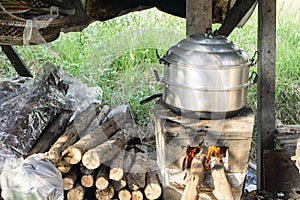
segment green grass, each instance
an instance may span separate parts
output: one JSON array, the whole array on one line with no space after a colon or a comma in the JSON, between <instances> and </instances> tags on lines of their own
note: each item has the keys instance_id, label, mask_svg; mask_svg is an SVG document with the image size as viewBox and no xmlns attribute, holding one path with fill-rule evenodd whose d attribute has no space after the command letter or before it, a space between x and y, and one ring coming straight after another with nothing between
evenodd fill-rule
<instances>
[{"instance_id":1,"label":"green grass","mask_svg":"<svg viewBox=\"0 0 300 200\"><path fill-rule=\"evenodd\" d=\"M104 22L96 22L91 24L80 33L62 33L58 39L46 46L17 47L20 53L35 74L45 62L52 62L92 87L98 85L103 89L103 103L115 106L122 102L128 102L138 123L142 125L149 124L153 102L145 105L139 105L140 101L149 96L161 92L161 87L155 80L153 69L157 69L162 76L163 66L159 65L156 58L155 49L162 55L173 45L185 37L185 20L161 12L156 9L152 9L133 13ZM300 38L299 32L300 28L298 12L300 5L298 0L286 1L278 1L277 25L277 46L276 109L278 118L286 124L300 124L300 68L299 64L300 56L299 42ZM257 48L257 11L254 14L242 29L235 29L229 38L246 51L251 57ZM16 75L14 71L2 53L0 53L0 76L8 77ZM256 87L249 88L248 104L256 110ZM49 47L60 56L60 60L52 54Z\"/></svg>"}]
</instances>

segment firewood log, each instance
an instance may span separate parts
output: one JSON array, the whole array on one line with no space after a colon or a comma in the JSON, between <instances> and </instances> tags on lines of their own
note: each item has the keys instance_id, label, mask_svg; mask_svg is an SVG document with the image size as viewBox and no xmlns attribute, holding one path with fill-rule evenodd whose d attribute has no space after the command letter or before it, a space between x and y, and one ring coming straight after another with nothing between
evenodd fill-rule
<instances>
[{"instance_id":1,"label":"firewood log","mask_svg":"<svg viewBox=\"0 0 300 200\"><path fill-rule=\"evenodd\" d=\"M139 190L135 190L137 191L132 191L131 196L132 196L132 200L143 200L143 193Z\"/></svg>"},{"instance_id":2,"label":"firewood log","mask_svg":"<svg viewBox=\"0 0 300 200\"><path fill-rule=\"evenodd\" d=\"M115 191L119 191L124 188L126 187L126 181L122 178L121 180L117 181L111 180L111 183L110 183L112 187L113 187Z\"/></svg>"},{"instance_id":3,"label":"firewood log","mask_svg":"<svg viewBox=\"0 0 300 200\"><path fill-rule=\"evenodd\" d=\"M81 185L77 182L76 182L75 186L70 190L67 193L67 200L83 200L85 195L86 189Z\"/></svg>"},{"instance_id":4,"label":"firewood log","mask_svg":"<svg viewBox=\"0 0 300 200\"><path fill-rule=\"evenodd\" d=\"M87 188L89 188L93 186L94 184L94 174L92 173L93 174L83 175L82 174L81 181L81 185Z\"/></svg>"},{"instance_id":5,"label":"firewood log","mask_svg":"<svg viewBox=\"0 0 300 200\"><path fill-rule=\"evenodd\" d=\"M88 151L83 155L82 160L83 165L89 169L95 169L97 168L103 163L110 160L118 153L119 153L124 146L126 144L127 144L131 136L123 133L123 131L118 131L117 133L108 140L102 144Z\"/></svg>"},{"instance_id":6,"label":"firewood log","mask_svg":"<svg viewBox=\"0 0 300 200\"><path fill-rule=\"evenodd\" d=\"M158 178L155 172L151 171L153 172L147 172L146 179L146 183L147 183L144 191L146 198L151 200L155 200L159 198L160 197L162 193L162 189Z\"/></svg>"},{"instance_id":7,"label":"firewood log","mask_svg":"<svg viewBox=\"0 0 300 200\"><path fill-rule=\"evenodd\" d=\"M48 125L43 131L41 135L36 141L32 148L28 154L28 156L37 153L43 153L49 150L49 149L54 142L62 135L65 130L71 116L73 112L71 111L66 110L62 110L59 114L56 115L51 124Z\"/></svg>"},{"instance_id":8,"label":"firewood log","mask_svg":"<svg viewBox=\"0 0 300 200\"><path fill-rule=\"evenodd\" d=\"M79 173L79 169L78 166L72 166L71 170L67 173L63 175L63 189L65 190L69 190L73 188L77 178L78 178Z\"/></svg>"},{"instance_id":9,"label":"firewood log","mask_svg":"<svg viewBox=\"0 0 300 200\"><path fill-rule=\"evenodd\" d=\"M73 144L78 140L80 136L82 137L85 130L96 116L96 115L99 110L99 104L95 103L92 103L88 108L77 115L71 124L67 127L65 131L52 146L51 146L49 151L47 152L45 157L55 164L61 159L61 154L65 149Z\"/></svg>"},{"instance_id":10,"label":"firewood log","mask_svg":"<svg viewBox=\"0 0 300 200\"><path fill-rule=\"evenodd\" d=\"M125 152L123 164L123 167L124 175L128 173L134 160L135 156L135 154L134 149L129 149L131 150L125 151Z\"/></svg>"},{"instance_id":11,"label":"firewood log","mask_svg":"<svg viewBox=\"0 0 300 200\"><path fill-rule=\"evenodd\" d=\"M202 150L193 158L192 162L189 175L188 177L187 184L182 195L181 200L198 200L198 195L200 191L200 185L202 184L204 177L204 168L203 163L204 157L205 156L201 155Z\"/></svg>"},{"instance_id":12,"label":"firewood log","mask_svg":"<svg viewBox=\"0 0 300 200\"><path fill-rule=\"evenodd\" d=\"M102 164L99 168L98 172L96 176L96 180L95 184L96 186L99 190L103 190L108 187L109 183L109 180L108 175L109 169L106 165Z\"/></svg>"},{"instance_id":13,"label":"firewood log","mask_svg":"<svg viewBox=\"0 0 300 200\"><path fill-rule=\"evenodd\" d=\"M65 162L64 160L60 160L57 164L56 166L60 172L64 173L68 173L71 169L72 165L69 165L71 164Z\"/></svg>"},{"instance_id":14,"label":"firewood log","mask_svg":"<svg viewBox=\"0 0 300 200\"><path fill-rule=\"evenodd\" d=\"M112 186L110 186L108 187L103 190L101 190L97 189L95 193L96 198L99 200L111 200L113 198L114 194L114 190Z\"/></svg>"},{"instance_id":15,"label":"firewood log","mask_svg":"<svg viewBox=\"0 0 300 200\"><path fill-rule=\"evenodd\" d=\"M108 120L102 125L97 128L91 132L88 133L74 144L65 149L62 154L64 160L65 160L71 164L76 164L80 162L82 158L82 155L89 150L96 147L104 142L119 130L119 126L115 123L113 119L109 119L111 120Z\"/></svg>"},{"instance_id":16,"label":"firewood log","mask_svg":"<svg viewBox=\"0 0 300 200\"><path fill-rule=\"evenodd\" d=\"M91 124L88 129L88 132L90 132L97 128L104 120L107 116L108 112L109 114L110 108L108 105L104 105L101 109L100 111L93 122Z\"/></svg>"},{"instance_id":17,"label":"firewood log","mask_svg":"<svg viewBox=\"0 0 300 200\"><path fill-rule=\"evenodd\" d=\"M126 179L128 187L132 190L137 190L145 187L146 183L146 173L148 168L147 165L147 155L143 153L137 152L133 163L130 169L128 175L127 173Z\"/></svg>"},{"instance_id":18,"label":"firewood log","mask_svg":"<svg viewBox=\"0 0 300 200\"><path fill-rule=\"evenodd\" d=\"M119 200L131 200L131 192L126 189L123 189L118 192L118 196Z\"/></svg>"},{"instance_id":19,"label":"firewood log","mask_svg":"<svg viewBox=\"0 0 300 200\"><path fill-rule=\"evenodd\" d=\"M213 166L212 171L211 169L212 177L215 189L213 190L213 194L216 198L218 200L224 200L222 199L230 200L234 200L233 193L232 195L231 187L226 177L225 171L223 166L218 159L219 158L213 157L211 157L211 166Z\"/></svg>"},{"instance_id":20,"label":"firewood log","mask_svg":"<svg viewBox=\"0 0 300 200\"><path fill-rule=\"evenodd\" d=\"M80 172L84 175L89 175L95 172L93 171L95 170L89 169L88 169L81 163L80 162L80 167L79 168Z\"/></svg>"},{"instance_id":21,"label":"firewood log","mask_svg":"<svg viewBox=\"0 0 300 200\"><path fill-rule=\"evenodd\" d=\"M123 168L124 162L125 150L122 150L111 160L110 165L109 178L112 180L118 181L121 180L124 174Z\"/></svg>"}]
</instances>

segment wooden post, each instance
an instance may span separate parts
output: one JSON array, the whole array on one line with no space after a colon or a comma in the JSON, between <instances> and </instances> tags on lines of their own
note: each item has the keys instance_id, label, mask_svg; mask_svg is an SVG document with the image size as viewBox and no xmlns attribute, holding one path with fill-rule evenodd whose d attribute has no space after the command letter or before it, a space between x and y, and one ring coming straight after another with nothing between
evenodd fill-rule
<instances>
[{"instance_id":1,"label":"wooden post","mask_svg":"<svg viewBox=\"0 0 300 200\"><path fill-rule=\"evenodd\" d=\"M212 0L186 0L186 34L187 36L191 35L200 34L204 34L207 28L211 28L212 24Z\"/></svg>"},{"instance_id":2,"label":"wooden post","mask_svg":"<svg viewBox=\"0 0 300 200\"><path fill-rule=\"evenodd\" d=\"M257 172L258 176L258 189L264 189L264 180L263 176L264 172L263 165L263 156L264 150L274 150L274 139L276 127L275 126L275 78L276 56L276 0L258 0L258 48L259 52L258 71L258 83L257 87L258 92L257 107L257 160L258 168Z\"/></svg>"}]
</instances>

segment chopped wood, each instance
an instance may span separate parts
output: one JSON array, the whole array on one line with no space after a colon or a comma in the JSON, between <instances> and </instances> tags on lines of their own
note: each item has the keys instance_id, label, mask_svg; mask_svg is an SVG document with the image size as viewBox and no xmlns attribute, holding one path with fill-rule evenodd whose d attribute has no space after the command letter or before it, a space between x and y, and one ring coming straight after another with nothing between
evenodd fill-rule
<instances>
[{"instance_id":1,"label":"chopped wood","mask_svg":"<svg viewBox=\"0 0 300 200\"><path fill-rule=\"evenodd\" d=\"M119 191L118 194L118 198L121 200L131 200L131 192L126 189L123 189Z\"/></svg>"},{"instance_id":2,"label":"chopped wood","mask_svg":"<svg viewBox=\"0 0 300 200\"><path fill-rule=\"evenodd\" d=\"M51 147L49 151L47 152L45 157L55 164L61 159L61 153L68 147L75 143L83 133L85 130L90 124L95 117L99 109L99 104L95 103L92 103L88 108L77 115L71 124L67 127L65 131Z\"/></svg>"},{"instance_id":3,"label":"chopped wood","mask_svg":"<svg viewBox=\"0 0 300 200\"><path fill-rule=\"evenodd\" d=\"M109 178L112 180L118 181L121 180L124 174L123 168L124 162L125 150L122 150L111 160L110 165Z\"/></svg>"},{"instance_id":4,"label":"chopped wood","mask_svg":"<svg viewBox=\"0 0 300 200\"><path fill-rule=\"evenodd\" d=\"M146 184L147 182L144 192L147 199L154 200L158 199L161 195L162 193L162 189L158 178L155 172L151 171L153 172L147 172L146 177Z\"/></svg>"},{"instance_id":5,"label":"chopped wood","mask_svg":"<svg viewBox=\"0 0 300 200\"><path fill-rule=\"evenodd\" d=\"M67 192L67 200L83 200L84 198L86 189L81 185L78 183L76 183L74 187L75 188L73 188Z\"/></svg>"},{"instance_id":6,"label":"chopped wood","mask_svg":"<svg viewBox=\"0 0 300 200\"><path fill-rule=\"evenodd\" d=\"M132 191L131 197L132 195L132 200L143 200L143 193L139 190L135 190L137 191Z\"/></svg>"},{"instance_id":7,"label":"chopped wood","mask_svg":"<svg viewBox=\"0 0 300 200\"><path fill-rule=\"evenodd\" d=\"M83 175L82 174L81 181L81 185L87 188L89 188L93 186L94 184L94 174L92 173L93 174Z\"/></svg>"},{"instance_id":8,"label":"chopped wood","mask_svg":"<svg viewBox=\"0 0 300 200\"><path fill-rule=\"evenodd\" d=\"M52 144L62 135L65 130L70 118L72 114L72 111L64 110L63 110L58 114L57 114L51 123L51 124L46 127L43 131L41 135L36 141L32 148L28 154L28 156L37 153L43 153L49 150Z\"/></svg>"},{"instance_id":9,"label":"chopped wood","mask_svg":"<svg viewBox=\"0 0 300 200\"><path fill-rule=\"evenodd\" d=\"M211 157L211 166L212 164L212 163L216 163L212 169L212 177L215 189L213 190L213 194L216 198L218 200L224 200L222 199L230 200L234 200L233 193L232 195L231 187L226 177L225 171L223 166L218 159L219 158L213 157Z\"/></svg>"},{"instance_id":10,"label":"chopped wood","mask_svg":"<svg viewBox=\"0 0 300 200\"><path fill-rule=\"evenodd\" d=\"M115 191L119 191L124 188L125 188L127 184L126 185L126 180L122 179L118 181L111 180L111 183L110 183L114 189Z\"/></svg>"},{"instance_id":11,"label":"chopped wood","mask_svg":"<svg viewBox=\"0 0 300 200\"><path fill-rule=\"evenodd\" d=\"M132 190L137 190L145 187L146 183L146 173L148 168L147 165L147 155L143 153L139 152L138 151L135 155L135 158L131 167L128 174L127 173L126 179L128 187Z\"/></svg>"},{"instance_id":12,"label":"chopped wood","mask_svg":"<svg viewBox=\"0 0 300 200\"><path fill-rule=\"evenodd\" d=\"M109 183L109 180L108 175L109 169L106 165L102 164L99 168L99 170L96 176L96 184L95 182L96 187L100 190L103 190L108 187Z\"/></svg>"},{"instance_id":13,"label":"chopped wood","mask_svg":"<svg viewBox=\"0 0 300 200\"><path fill-rule=\"evenodd\" d=\"M88 129L88 132L90 132L97 128L101 123L102 125L102 123L107 116L107 114L108 114L110 110L110 106L106 105L104 105L101 109L99 113L96 117L94 121L91 124Z\"/></svg>"},{"instance_id":14,"label":"chopped wood","mask_svg":"<svg viewBox=\"0 0 300 200\"><path fill-rule=\"evenodd\" d=\"M85 167L81 162L80 164L80 168L79 166L80 172L84 175L89 175L93 173L95 171L93 169L89 169Z\"/></svg>"},{"instance_id":15,"label":"chopped wood","mask_svg":"<svg viewBox=\"0 0 300 200\"><path fill-rule=\"evenodd\" d=\"M191 167L186 186L182 195L181 200L197 200L199 199L198 195L200 191L200 185L202 184L204 177L204 172L205 172L203 164L204 159L204 155L201 155L201 150L200 153L196 154L192 161Z\"/></svg>"},{"instance_id":16,"label":"chopped wood","mask_svg":"<svg viewBox=\"0 0 300 200\"><path fill-rule=\"evenodd\" d=\"M68 173L71 169L72 165L71 165L63 160L62 160L58 162L56 166L60 172L64 173Z\"/></svg>"},{"instance_id":17,"label":"chopped wood","mask_svg":"<svg viewBox=\"0 0 300 200\"><path fill-rule=\"evenodd\" d=\"M112 186L110 186L108 187L103 190L97 189L95 193L96 198L99 200L111 200L113 198L114 194L114 190Z\"/></svg>"},{"instance_id":18,"label":"chopped wood","mask_svg":"<svg viewBox=\"0 0 300 200\"><path fill-rule=\"evenodd\" d=\"M77 178L79 174L79 170L78 166L72 166L71 170L67 173L63 175L63 189L65 190L69 190L73 188Z\"/></svg>"},{"instance_id":19,"label":"chopped wood","mask_svg":"<svg viewBox=\"0 0 300 200\"><path fill-rule=\"evenodd\" d=\"M89 169L95 169L105 162L110 160L123 148L125 144L127 144L131 136L123 133L123 131L118 131L117 133L108 140L102 144L88 151L83 155L82 160L83 165L87 167Z\"/></svg>"},{"instance_id":20,"label":"chopped wood","mask_svg":"<svg viewBox=\"0 0 300 200\"><path fill-rule=\"evenodd\" d=\"M108 120L100 126L91 132L88 133L74 144L65 149L62 154L64 160L65 160L71 164L76 164L80 162L84 153L91 149L96 147L104 142L120 129L116 123L113 119L109 119L111 120Z\"/></svg>"},{"instance_id":21,"label":"chopped wood","mask_svg":"<svg viewBox=\"0 0 300 200\"><path fill-rule=\"evenodd\" d=\"M126 172L126 175L129 171L134 160L135 156L135 154L134 149L129 149L131 150L125 151L125 152L123 164L123 169L125 175Z\"/></svg>"}]
</instances>

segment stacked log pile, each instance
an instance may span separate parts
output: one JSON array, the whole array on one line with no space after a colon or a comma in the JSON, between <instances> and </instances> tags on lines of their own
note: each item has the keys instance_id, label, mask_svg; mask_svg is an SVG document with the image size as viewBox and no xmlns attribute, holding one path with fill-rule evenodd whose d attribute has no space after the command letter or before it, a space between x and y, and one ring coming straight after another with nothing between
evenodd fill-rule
<instances>
[{"instance_id":1,"label":"stacked log pile","mask_svg":"<svg viewBox=\"0 0 300 200\"><path fill-rule=\"evenodd\" d=\"M152 200L159 199L162 193L162 189L157 174L148 167L148 154L131 143L136 140L138 135L129 111L116 108L111 111L108 105L102 107L97 104L91 104L88 108L77 115L72 122L64 129L61 127L66 123L62 123L62 119L70 117L70 113L63 113L55 120L59 128L48 127L48 132L51 136L49 141L46 140L47 134L43 135L34 146L29 154L41 152L45 153L45 157L51 161L58 169L62 174L65 193L65 199L70 199L74 200L79 199L96 199L107 200L111 199L130 200L148 199Z\"/></svg>"}]
</instances>

